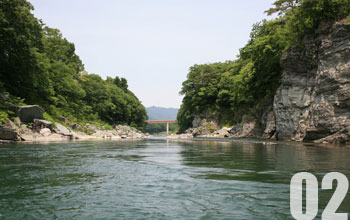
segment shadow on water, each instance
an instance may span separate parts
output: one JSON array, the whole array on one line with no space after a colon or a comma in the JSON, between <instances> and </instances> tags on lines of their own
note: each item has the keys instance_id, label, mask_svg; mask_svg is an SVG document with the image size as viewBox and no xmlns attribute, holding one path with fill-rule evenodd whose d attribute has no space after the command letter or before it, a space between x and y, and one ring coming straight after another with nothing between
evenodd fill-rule
<instances>
[{"instance_id":1,"label":"shadow on water","mask_svg":"<svg viewBox=\"0 0 350 220\"><path fill-rule=\"evenodd\" d=\"M277 184L286 184L285 190L289 190L290 181L293 175L298 172L310 172L316 176L320 187L323 176L327 173L335 171L345 174L349 180L350 174L350 147L341 145L333 145L302 143L280 142L267 142L259 140L236 140L232 141L218 140L208 140L198 139L194 141L180 141L176 142L183 147L180 153L183 159L183 165L200 168L206 168L206 170L197 173L192 177L222 181L231 180ZM334 180L333 186L333 190L320 190L319 195L319 218L321 212L325 207L333 194L336 185ZM350 198L349 194L343 201L341 206L339 207L338 212L349 212L348 207L350 207Z\"/></svg>"},{"instance_id":2,"label":"shadow on water","mask_svg":"<svg viewBox=\"0 0 350 220\"><path fill-rule=\"evenodd\" d=\"M225 179L241 179L258 178L262 176L261 180L284 183L289 182L290 178L274 178L278 172L284 177L289 173L291 175L297 172L305 171L315 173L323 176L327 172L335 171L350 175L350 160L348 159L350 155L350 147L344 147L325 145L305 144L282 142L267 142L256 140L247 140L246 142L238 141L197 140L193 141L177 141L176 143L182 146L182 150L180 153L183 159L183 164L187 166L214 168L220 169L224 172L228 172L226 177L219 177Z\"/></svg>"}]
</instances>

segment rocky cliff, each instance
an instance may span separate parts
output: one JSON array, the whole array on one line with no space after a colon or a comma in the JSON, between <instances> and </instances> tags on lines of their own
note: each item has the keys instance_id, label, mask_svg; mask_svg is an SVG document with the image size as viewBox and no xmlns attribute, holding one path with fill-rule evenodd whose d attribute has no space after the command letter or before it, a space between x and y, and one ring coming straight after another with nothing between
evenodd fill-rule
<instances>
[{"instance_id":1,"label":"rocky cliff","mask_svg":"<svg viewBox=\"0 0 350 220\"><path fill-rule=\"evenodd\" d=\"M345 142L350 140L350 29L350 20L343 20L337 23L329 24L323 23L312 37L308 37L303 40L303 49L293 47L283 55L282 60L283 73L282 82L274 97L273 109L275 116L276 138L280 140L310 141L327 142Z\"/></svg>"},{"instance_id":2,"label":"rocky cliff","mask_svg":"<svg viewBox=\"0 0 350 220\"><path fill-rule=\"evenodd\" d=\"M306 36L299 46L294 46L284 53L281 60L282 68L282 81L280 86L277 90L273 100L273 106L266 108L265 113L259 118L244 120L239 124L234 125L227 133L223 133L222 137L251 137L283 140L325 142L338 143L350 142L350 20L345 19L335 23L321 23L319 27L313 35ZM218 137L218 131L211 132L202 125L201 118L196 118L193 123L194 129L190 129L186 132L195 136L201 136ZM216 122L208 117L203 117L210 121Z\"/></svg>"}]
</instances>

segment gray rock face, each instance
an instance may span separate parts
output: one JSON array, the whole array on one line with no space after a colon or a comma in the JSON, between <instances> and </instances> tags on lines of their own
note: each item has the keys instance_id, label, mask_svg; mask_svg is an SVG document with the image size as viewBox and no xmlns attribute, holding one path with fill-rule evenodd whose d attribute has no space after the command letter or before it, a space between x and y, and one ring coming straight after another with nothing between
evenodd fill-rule
<instances>
[{"instance_id":1,"label":"gray rock face","mask_svg":"<svg viewBox=\"0 0 350 220\"><path fill-rule=\"evenodd\" d=\"M328 136L334 139L337 133L341 132L343 140L347 133L344 129L350 126L350 26L347 21L343 20L334 24L321 24L316 37L310 38L304 40L305 49L301 51L296 48L292 48L284 54L282 59L283 73L282 83L274 98L274 108L276 124L276 131L277 139L284 140L307 141L313 141L322 139L326 141Z\"/></svg>"},{"instance_id":2,"label":"gray rock face","mask_svg":"<svg viewBox=\"0 0 350 220\"><path fill-rule=\"evenodd\" d=\"M49 128L47 129L51 130L53 129L53 125L52 122L45 120L38 119L34 119L33 128L34 130L39 131L44 128Z\"/></svg>"},{"instance_id":3,"label":"gray rock face","mask_svg":"<svg viewBox=\"0 0 350 220\"><path fill-rule=\"evenodd\" d=\"M83 131L87 129L86 128L79 124L73 124L72 127L72 129L79 131Z\"/></svg>"},{"instance_id":4,"label":"gray rock face","mask_svg":"<svg viewBox=\"0 0 350 220\"><path fill-rule=\"evenodd\" d=\"M229 130L230 132L231 128L224 127L219 130L214 133L219 137L226 137L230 136Z\"/></svg>"},{"instance_id":5,"label":"gray rock face","mask_svg":"<svg viewBox=\"0 0 350 220\"><path fill-rule=\"evenodd\" d=\"M95 132L99 130L99 128L95 125L90 124L86 124L87 128L92 131Z\"/></svg>"},{"instance_id":6,"label":"gray rock face","mask_svg":"<svg viewBox=\"0 0 350 220\"><path fill-rule=\"evenodd\" d=\"M10 128L14 130L18 130L19 129L17 125L13 122L10 120L8 120L5 125L5 126Z\"/></svg>"},{"instance_id":7,"label":"gray rock face","mask_svg":"<svg viewBox=\"0 0 350 220\"><path fill-rule=\"evenodd\" d=\"M263 131L261 127L257 122L258 121L246 121L248 122L243 122L232 127L232 128L230 131L231 137L238 138L258 137L261 137L263 133Z\"/></svg>"},{"instance_id":8,"label":"gray rock face","mask_svg":"<svg viewBox=\"0 0 350 220\"><path fill-rule=\"evenodd\" d=\"M202 115L195 114L192 123L192 128L196 128L206 126L208 122L209 123L213 123L216 126L218 126L220 121L217 115L212 112L208 110L205 110L205 111L200 114Z\"/></svg>"},{"instance_id":9,"label":"gray rock face","mask_svg":"<svg viewBox=\"0 0 350 220\"><path fill-rule=\"evenodd\" d=\"M350 127L347 127L331 135L321 139L315 141L315 142L320 143L345 143L349 142L350 138Z\"/></svg>"},{"instance_id":10,"label":"gray rock face","mask_svg":"<svg viewBox=\"0 0 350 220\"><path fill-rule=\"evenodd\" d=\"M184 132L193 135L194 137L210 135L211 134L215 131L219 130L220 127L219 126L216 121L212 121L212 120L207 121L207 119L201 119L199 122L199 116L198 119L194 119L198 121L192 124L198 123L199 127L196 127L188 129Z\"/></svg>"},{"instance_id":11,"label":"gray rock face","mask_svg":"<svg viewBox=\"0 0 350 220\"><path fill-rule=\"evenodd\" d=\"M48 128L44 128L40 130L39 133L45 136L47 136L51 134L51 130Z\"/></svg>"},{"instance_id":12,"label":"gray rock face","mask_svg":"<svg viewBox=\"0 0 350 220\"><path fill-rule=\"evenodd\" d=\"M68 119L62 116L58 116L57 119L64 123L67 123L68 121Z\"/></svg>"},{"instance_id":13,"label":"gray rock face","mask_svg":"<svg viewBox=\"0 0 350 220\"><path fill-rule=\"evenodd\" d=\"M28 105L26 106L17 106L15 109L16 116L17 116L20 118L21 122L28 123L33 122L34 119L43 119L43 115L44 111L40 106L36 105Z\"/></svg>"},{"instance_id":14,"label":"gray rock face","mask_svg":"<svg viewBox=\"0 0 350 220\"><path fill-rule=\"evenodd\" d=\"M61 134L67 136L71 136L73 135L66 127L59 123L55 123L56 127L55 131L56 133Z\"/></svg>"},{"instance_id":15,"label":"gray rock face","mask_svg":"<svg viewBox=\"0 0 350 220\"><path fill-rule=\"evenodd\" d=\"M275 119L274 112L272 111L270 111L266 113L263 118L263 126L265 129L263 133L262 138L270 139L274 139L275 137L276 128L275 123Z\"/></svg>"},{"instance_id":16,"label":"gray rock face","mask_svg":"<svg viewBox=\"0 0 350 220\"><path fill-rule=\"evenodd\" d=\"M22 124L19 129L19 133L22 134L28 133L32 132L31 129L30 129L26 126L28 125Z\"/></svg>"},{"instance_id":17,"label":"gray rock face","mask_svg":"<svg viewBox=\"0 0 350 220\"><path fill-rule=\"evenodd\" d=\"M0 139L3 140L18 140L18 133L14 130L12 128L4 127L0 127Z\"/></svg>"}]
</instances>

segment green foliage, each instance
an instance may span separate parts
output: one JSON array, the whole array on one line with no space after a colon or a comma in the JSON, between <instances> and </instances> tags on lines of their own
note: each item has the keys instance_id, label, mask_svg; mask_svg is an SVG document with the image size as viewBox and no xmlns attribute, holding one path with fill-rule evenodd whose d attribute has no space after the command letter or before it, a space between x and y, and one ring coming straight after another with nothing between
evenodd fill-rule
<instances>
[{"instance_id":1,"label":"green foliage","mask_svg":"<svg viewBox=\"0 0 350 220\"><path fill-rule=\"evenodd\" d=\"M91 121L109 128L113 128L108 124L127 124L139 128L143 128L147 115L144 107L134 94L128 88L127 79L117 77L104 80L98 75L85 73L82 62L76 53L74 44L63 37L59 30L47 27L31 13L33 6L25 0L1 0L0 6L0 92L6 91L15 96L24 98L27 104L40 104L47 112L46 117L52 121L59 116L63 116L72 121L86 122ZM13 100L15 104L25 104L23 99ZM2 119L6 117L3 113Z\"/></svg>"},{"instance_id":2,"label":"green foliage","mask_svg":"<svg viewBox=\"0 0 350 220\"><path fill-rule=\"evenodd\" d=\"M44 112L43 115L44 119L48 121L53 122L53 123L59 121L55 118L54 118L46 112Z\"/></svg>"},{"instance_id":3,"label":"green foliage","mask_svg":"<svg viewBox=\"0 0 350 220\"><path fill-rule=\"evenodd\" d=\"M273 3L273 4L275 7L265 11L268 15L271 15L275 13L278 13L279 16L284 15L289 11L294 11L298 2L299 1L293 0L278 0Z\"/></svg>"},{"instance_id":4,"label":"green foliage","mask_svg":"<svg viewBox=\"0 0 350 220\"><path fill-rule=\"evenodd\" d=\"M270 9L265 12L269 15L274 13L278 13L285 23L286 29L291 37L294 44L297 44L300 40L306 34L312 34L322 21L329 22L333 22L345 18L350 15L350 1L348 0L282 0L278 0L274 3L275 7Z\"/></svg>"},{"instance_id":5,"label":"green foliage","mask_svg":"<svg viewBox=\"0 0 350 220\"><path fill-rule=\"evenodd\" d=\"M251 38L246 46L240 50L239 58L235 61L200 65L195 65L191 67L187 79L183 84L180 94L185 95L177 119L182 131L190 127L194 114L205 118L207 112L211 112L222 124L231 124L239 122L243 114L247 114L255 106L262 105L272 97L279 85L281 76L280 57L288 44L283 26L279 25L278 21L264 21L255 25L251 34Z\"/></svg>"},{"instance_id":6,"label":"green foliage","mask_svg":"<svg viewBox=\"0 0 350 220\"><path fill-rule=\"evenodd\" d=\"M131 91L127 89L127 83L125 79L124 80L123 87L119 87L115 82L119 80L118 76L113 80L110 78L104 81L99 75L92 74L88 75L84 75L81 79L81 83L82 87L87 94L83 100L97 112L102 120L108 122L112 124L128 124L135 127L141 129L144 127L147 117L145 108L137 98Z\"/></svg>"},{"instance_id":7,"label":"green foliage","mask_svg":"<svg viewBox=\"0 0 350 220\"><path fill-rule=\"evenodd\" d=\"M6 90L15 96L21 96L27 100L36 99L37 95L46 90L45 85L40 85L42 81L41 80L45 73L38 71L39 67L38 66L36 53L42 48L42 25L30 12L34 7L28 2L24 0L2 0L0 3L0 59L0 80L3 84Z\"/></svg>"},{"instance_id":8,"label":"green foliage","mask_svg":"<svg viewBox=\"0 0 350 220\"><path fill-rule=\"evenodd\" d=\"M24 100L18 97L16 97L12 96L5 92L4 91L1 95L0 100L0 125L5 123L9 120L13 119L14 115L14 112L13 112L9 103L12 103L20 106L24 104Z\"/></svg>"},{"instance_id":9,"label":"green foliage","mask_svg":"<svg viewBox=\"0 0 350 220\"><path fill-rule=\"evenodd\" d=\"M282 68L280 63L282 55L291 45L300 45L302 38L308 34L312 34L322 21L333 21L350 16L350 0L277 0L274 4L274 8L267 10L267 14L278 13L279 17L270 21L265 20L253 26L248 43L241 49L237 60L211 64L195 65L191 67L187 76L187 80L183 82L180 94L185 95L177 117L181 132L192 126L192 122L195 115L200 116L204 118L208 117L208 112L223 124L228 125L241 122L243 117L255 118L259 119L267 106L271 105L276 89L280 86Z\"/></svg>"},{"instance_id":10,"label":"green foliage","mask_svg":"<svg viewBox=\"0 0 350 220\"><path fill-rule=\"evenodd\" d=\"M8 115L7 111L1 110L0 111L0 124L6 123L9 119L9 115Z\"/></svg>"}]
</instances>

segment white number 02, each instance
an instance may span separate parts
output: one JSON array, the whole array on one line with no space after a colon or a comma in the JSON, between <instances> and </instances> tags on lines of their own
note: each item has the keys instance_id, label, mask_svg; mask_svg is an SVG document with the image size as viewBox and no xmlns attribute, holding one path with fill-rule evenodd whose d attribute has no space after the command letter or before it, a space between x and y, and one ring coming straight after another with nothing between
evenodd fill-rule
<instances>
[{"instance_id":1,"label":"white number 02","mask_svg":"<svg viewBox=\"0 0 350 220\"><path fill-rule=\"evenodd\" d=\"M317 178L313 174L305 172L296 173L292 178L290 185L290 210L293 217L298 220L309 220L313 219L317 216L318 208L318 185ZM322 214L322 220L330 219L344 220L348 219L348 213L336 213L336 211L345 197L347 193L349 185L348 179L342 173L336 172L332 172L325 175L322 180L322 189L332 189L333 180L337 180L337 186L334 193ZM305 214L303 212L303 201L302 197L303 189L303 182L305 182L306 194Z\"/></svg>"}]
</instances>

